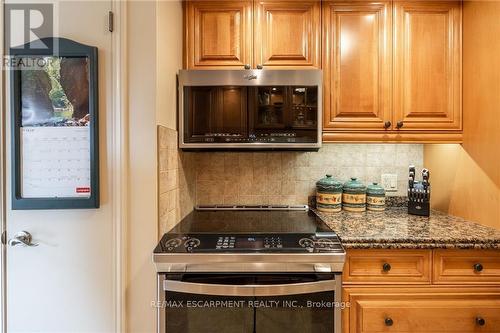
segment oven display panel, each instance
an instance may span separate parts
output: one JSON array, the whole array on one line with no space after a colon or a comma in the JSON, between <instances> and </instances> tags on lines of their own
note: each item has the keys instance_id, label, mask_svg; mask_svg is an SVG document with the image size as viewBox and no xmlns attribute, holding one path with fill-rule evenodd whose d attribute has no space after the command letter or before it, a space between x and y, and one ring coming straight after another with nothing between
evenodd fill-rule
<instances>
[{"instance_id":1,"label":"oven display panel","mask_svg":"<svg viewBox=\"0 0 500 333\"><path fill-rule=\"evenodd\" d=\"M235 248L242 249L259 249L264 248L264 239L261 237L237 237L235 243Z\"/></svg>"},{"instance_id":2,"label":"oven display panel","mask_svg":"<svg viewBox=\"0 0 500 333\"><path fill-rule=\"evenodd\" d=\"M216 250L227 250L231 249L240 250L256 250L275 249L282 248L282 239L278 236L269 236L239 235L229 236L218 237L216 246Z\"/></svg>"},{"instance_id":3,"label":"oven display panel","mask_svg":"<svg viewBox=\"0 0 500 333\"><path fill-rule=\"evenodd\" d=\"M302 253L319 252L343 252L340 242L335 238L312 234L300 234L221 234L217 235L205 234L165 234L157 248L155 249L155 253L186 253L203 252L207 253L236 252L298 252Z\"/></svg>"}]
</instances>

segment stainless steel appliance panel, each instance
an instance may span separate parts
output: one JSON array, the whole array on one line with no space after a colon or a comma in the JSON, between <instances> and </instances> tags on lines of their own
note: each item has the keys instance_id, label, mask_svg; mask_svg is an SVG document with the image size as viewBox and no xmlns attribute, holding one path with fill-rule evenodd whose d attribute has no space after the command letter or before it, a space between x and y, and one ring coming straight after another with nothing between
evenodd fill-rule
<instances>
[{"instance_id":1,"label":"stainless steel appliance panel","mask_svg":"<svg viewBox=\"0 0 500 333\"><path fill-rule=\"evenodd\" d=\"M274 274L257 275L239 274L160 274L158 281L159 298L158 309L158 332L167 333L245 332L260 333L274 332L279 333L315 333L320 332L341 333L341 274L314 275L310 274L290 274L286 275Z\"/></svg>"},{"instance_id":2,"label":"stainless steel appliance panel","mask_svg":"<svg viewBox=\"0 0 500 333\"><path fill-rule=\"evenodd\" d=\"M322 74L320 70L181 70L178 75L179 85L179 146L184 149L316 149L322 146Z\"/></svg>"}]
</instances>

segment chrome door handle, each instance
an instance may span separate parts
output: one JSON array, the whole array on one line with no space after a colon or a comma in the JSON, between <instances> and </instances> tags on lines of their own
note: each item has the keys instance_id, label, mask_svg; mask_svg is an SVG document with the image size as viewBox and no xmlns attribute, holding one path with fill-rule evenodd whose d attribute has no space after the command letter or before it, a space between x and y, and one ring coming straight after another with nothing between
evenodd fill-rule
<instances>
[{"instance_id":1,"label":"chrome door handle","mask_svg":"<svg viewBox=\"0 0 500 333\"><path fill-rule=\"evenodd\" d=\"M164 291L170 291L184 293L223 296L277 296L301 294L330 291L334 291L337 283L336 280L328 280L312 282L288 284L260 285L231 285L217 284L195 283L172 280L163 280L163 287Z\"/></svg>"},{"instance_id":2,"label":"chrome door handle","mask_svg":"<svg viewBox=\"0 0 500 333\"><path fill-rule=\"evenodd\" d=\"M28 246L32 247L40 245L37 243L32 243L32 236L29 232L25 231L19 231L14 237L14 238L9 239L8 244L11 246L17 246L19 245L24 246Z\"/></svg>"}]
</instances>

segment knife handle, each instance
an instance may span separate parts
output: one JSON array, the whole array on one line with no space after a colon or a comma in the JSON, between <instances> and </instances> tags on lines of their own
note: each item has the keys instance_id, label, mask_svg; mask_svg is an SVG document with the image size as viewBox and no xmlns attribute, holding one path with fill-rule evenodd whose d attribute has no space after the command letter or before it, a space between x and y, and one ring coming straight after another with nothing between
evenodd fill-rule
<instances>
[{"instance_id":1,"label":"knife handle","mask_svg":"<svg viewBox=\"0 0 500 333\"><path fill-rule=\"evenodd\" d=\"M424 168L422 171L422 176L423 180L424 180L428 181L429 179L430 174L429 170Z\"/></svg>"}]
</instances>

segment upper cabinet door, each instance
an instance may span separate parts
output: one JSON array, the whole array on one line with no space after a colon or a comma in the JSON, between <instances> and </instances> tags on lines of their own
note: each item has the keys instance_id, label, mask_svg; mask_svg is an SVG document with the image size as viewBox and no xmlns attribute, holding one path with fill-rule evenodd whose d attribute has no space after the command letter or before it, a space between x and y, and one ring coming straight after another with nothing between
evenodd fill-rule
<instances>
[{"instance_id":1,"label":"upper cabinet door","mask_svg":"<svg viewBox=\"0 0 500 333\"><path fill-rule=\"evenodd\" d=\"M320 30L321 16L320 12L321 6L319 0L289 0L267 1L255 1L254 30L254 66L262 65L267 67L282 68L320 68Z\"/></svg>"},{"instance_id":2,"label":"upper cabinet door","mask_svg":"<svg viewBox=\"0 0 500 333\"><path fill-rule=\"evenodd\" d=\"M461 97L461 1L424 1L404 2L396 1L394 13L395 17L394 35L395 41L394 111L396 127L400 130L428 130L432 131L447 130L461 130L462 124Z\"/></svg>"},{"instance_id":3,"label":"upper cabinet door","mask_svg":"<svg viewBox=\"0 0 500 333\"><path fill-rule=\"evenodd\" d=\"M323 5L323 37L324 99L324 129L383 131L391 127L391 47L392 43L391 32L391 1L364 2L350 1L325 1Z\"/></svg>"},{"instance_id":4,"label":"upper cabinet door","mask_svg":"<svg viewBox=\"0 0 500 333\"><path fill-rule=\"evenodd\" d=\"M251 64L252 60L252 1L185 1L185 44L185 67L190 69L231 68L243 68L245 64Z\"/></svg>"}]
</instances>

